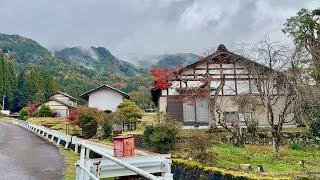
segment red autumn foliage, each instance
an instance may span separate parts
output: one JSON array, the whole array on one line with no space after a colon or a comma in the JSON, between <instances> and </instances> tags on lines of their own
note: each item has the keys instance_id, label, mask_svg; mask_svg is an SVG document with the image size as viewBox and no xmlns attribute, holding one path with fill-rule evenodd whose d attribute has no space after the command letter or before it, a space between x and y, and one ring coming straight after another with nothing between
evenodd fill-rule
<instances>
[{"instance_id":1,"label":"red autumn foliage","mask_svg":"<svg viewBox=\"0 0 320 180\"><path fill-rule=\"evenodd\" d=\"M73 109L72 111L71 109L70 115L69 113L68 119L71 124L76 124L77 122L77 120L81 112L80 109Z\"/></svg>"},{"instance_id":2,"label":"red autumn foliage","mask_svg":"<svg viewBox=\"0 0 320 180\"><path fill-rule=\"evenodd\" d=\"M30 116L34 116L34 115L38 108L38 105L36 104L28 104L26 107L26 108L29 112Z\"/></svg>"},{"instance_id":3,"label":"red autumn foliage","mask_svg":"<svg viewBox=\"0 0 320 180\"><path fill-rule=\"evenodd\" d=\"M152 75L156 82L155 86L156 88L161 90L169 88L172 85L170 81L171 81L174 75L175 69L163 68L152 67L150 70L150 74Z\"/></svg>"},{"instance_id":4,"label":"red autumn foliage","mask_svg":"<svg viewBox=\"0 0 320 180\"><path fill-rule=\"evenodd\" d=\"M102 111L94 108L90 108L86 107L87 108L83 108L75 109L71 110L71 111L68 117L68 121L72 124L77 124L78 120L78 117L83 114L88 113L96 117L98 121L103 121L107 119L107 115Z\"/></svg>"}]
</instances>

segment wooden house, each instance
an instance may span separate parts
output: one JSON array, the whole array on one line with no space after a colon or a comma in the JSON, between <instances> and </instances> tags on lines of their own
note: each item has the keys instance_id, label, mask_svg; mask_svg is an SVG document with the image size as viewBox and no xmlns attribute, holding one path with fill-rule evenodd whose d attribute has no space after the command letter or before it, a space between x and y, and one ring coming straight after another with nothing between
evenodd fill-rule
<instances>
[{"instance_id":1,"label":"wooden house","mask_svg":"<svg viewBox=\"0 0 320 180\"><path fill-rule=\"evenodd\" d=\"M78 99L73 97L72 96L62 92L58 92L53 94L48 98L48 100L44 102L39 106L47 105L53 112L57 114L58 117L63 117L68 116L71 110L77 108L77 103Z\"/></svg>"},{"instance_id":2,"label":"wooden house","mask_svg":"<svg viewBox=\"0 0 320 180\"><path fill-rule=\"evenodd\" d=\"M224 85L218 95L218 99L224 99L222 104L220 104L224 118L230 121L242 121L255 119L258 123L259 126L268 126L265 109L261 108L254 114L250 112L239 112L239 107L234 102L237 96L247 93L253 95L258 92L254 84L254 80L255 76L252 72L252 68L267 69L271 69L263 65L229 51L228 51L224 45L220 45L214 53L200 59L196 62L180 69L174 79L171 80L171 85L169 88L161 90L153 89L152 93L153 99L157 105L159 111L169 113L171 117L190 127L208 127L210 116L210 110L208 104L208 100L205 98L197 98L194 103L184 102L178 102L182 90L186 88L200 88L203 84L202 79L209 76L211 77L210 88L210 96L214 95L221 81L221 77L223 77ZM291 121L294 115L290 115L289 124L294 124L296 121ZM281 99L277 104L281 107Z\"/></svg>"}]
</instances>

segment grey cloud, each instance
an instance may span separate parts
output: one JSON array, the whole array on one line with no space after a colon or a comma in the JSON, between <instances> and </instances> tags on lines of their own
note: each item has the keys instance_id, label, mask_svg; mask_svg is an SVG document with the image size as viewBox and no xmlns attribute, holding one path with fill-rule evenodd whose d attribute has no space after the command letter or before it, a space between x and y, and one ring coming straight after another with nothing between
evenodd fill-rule
<instances>
[{"instance_id":1,"label":"grey cloud","mask_svg":"<svg viewBox=\"0 0 320 180\"><path fill-rule=\"evenodd\" d=\"M231 47L236 43L243 42L254 42L263 38L267 32L276 40L289 41L280 30L287 17L294 15L300 8L314 8L319 7L320 3L316 1L285 0L281 1L275 0L268 1L260 0L235 0L231 1L215 0L102 0L25 0L0 0L0 33L19 34L34 39L49 48L68 46L104 46L121 58L129 58L132 54L137 55L183 52L191 52L200 54L206 50L215 47L222 42Z\"/></svg>"}]
</instances>

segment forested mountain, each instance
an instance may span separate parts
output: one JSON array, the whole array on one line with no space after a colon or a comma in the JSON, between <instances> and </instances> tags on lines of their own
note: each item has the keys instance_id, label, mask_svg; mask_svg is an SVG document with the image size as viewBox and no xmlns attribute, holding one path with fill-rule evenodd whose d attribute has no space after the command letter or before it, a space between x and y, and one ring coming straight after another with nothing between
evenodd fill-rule
<instances>
[{"instance_id":1,"label":"forested mountain","mask_svg":"<svg viewBox=\"0 0 320 180\"><path fill-rule=\"evenodd\" d=\"M58 90L63 91L77 97L82 93L103 83L106 83L110 85L132 94L137 103L142 107L148 107L152 106L149 96L151 86L153 82L147 71L135 67L131 64L117 59L109 51L104 48L98 47L90 47L95 56L89 56L85 53L78 53L80 48L68 48L61 51L54 57L47 49L36 42L30 39L16 35L12 35L0 34L0 53L4 56L3 61L8 64L3 72L13 69L13 79L10 84L13 88L8 92L1 89L9 84L7 82L0 84L0 96L6 95L6 108L16 111L28 103L34 102L38 103L44 100L51 93ZM8 80L8 74L2 73L0 76L5 76ZM45 87L48 80L50 85L46 90Z\"/></svg>"},{"instance_id":2,"label":"forested mountain","mask_svg":"<svg viewBox=\"0 0 320 180\"><path fill-rule=\"evenodd\" d=\"M54 52L55 57L67 59L86 68L91 69L97 70L99 73L107 75L116 73L121 74L127 76L133 76L141 74L147 72L137 68L131 64L127 62L120 60L110 53L111 52L103 47L96 47L92 46L86 48L80 47L65 48L59 51Z\"/></svg>"},{"instance_id":3,"label":"forested mountain","mask_svg":"<svg viewBox=\"0 0 320 180\"><path fill-rule=\"evenodd\" d=\"M197 55L192 53L177 53L175 54L168 54L156 56L151 56L142 58L138 58L136 61L139 67L146 69L148 69L152 66L161 67L165 67L170 68L180 66L184 66L192 63L196 61L200 56Z\"/></svg>"}]
</instances>

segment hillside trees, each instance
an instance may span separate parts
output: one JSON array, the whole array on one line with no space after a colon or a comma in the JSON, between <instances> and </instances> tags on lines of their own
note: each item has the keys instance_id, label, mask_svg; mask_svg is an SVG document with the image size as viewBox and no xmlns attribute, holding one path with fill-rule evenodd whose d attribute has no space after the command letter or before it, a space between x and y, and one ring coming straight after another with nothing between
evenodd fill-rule
<instances>
[{"instance_id":1,"label":"hillside trees","mask_svg":"<svg viewBox=\"0 0 320 180\"><path fill-rule=\"evenodd\" d=\"M29 103L39 103L45 100L52 94L58 90L58 85L54 78L45 70L47 69L41 69L33 68L31 69L22 71L18 76L17 85L15 90L14 91L14 98L15 100L13 106L13 110L16 111L20 110L21 108L25 106Z\"/></svg>"},{"instance_id":2,"label":"hillside trees","mask_svg":"<svg viewBox=\"0 0 320 180\"><path fill-rule=\"evenodd\" d=\"M5 107L2 108L6 109L10 109L12 107L13 99L13 90L15 86L15 82L16 78L13 67L12 63L5 59L3 55L1 53L0 56L0 89L1 103L4 97L5 103Z\"/></svg>"}]
</instances>

